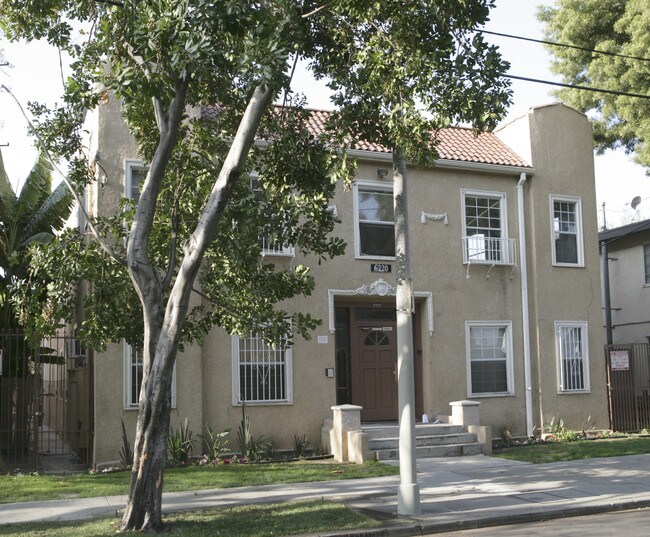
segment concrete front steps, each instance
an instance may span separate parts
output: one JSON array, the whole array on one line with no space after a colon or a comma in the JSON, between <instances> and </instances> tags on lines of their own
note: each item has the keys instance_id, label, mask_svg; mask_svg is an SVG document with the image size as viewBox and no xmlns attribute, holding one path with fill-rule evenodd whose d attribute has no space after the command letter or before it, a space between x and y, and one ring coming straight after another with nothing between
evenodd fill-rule
<instances>
[{"instance_id":1,"label":"concrete front steps","mask_svg":"<svg viewBox=\"0 0 650 537\"><path fill-rule=\"evenodd\" d=\"M484 445L478 441L476 434L464 432L462 425L453 425L448 423L430 424L417 423L416 428L416 458L446 457L470 455L476 455L484 452ZM368 449L377 460L399 460L399 432L397 424L377 423L363 423L361 429L368 437Z\"/></svg>"}]
</instances>

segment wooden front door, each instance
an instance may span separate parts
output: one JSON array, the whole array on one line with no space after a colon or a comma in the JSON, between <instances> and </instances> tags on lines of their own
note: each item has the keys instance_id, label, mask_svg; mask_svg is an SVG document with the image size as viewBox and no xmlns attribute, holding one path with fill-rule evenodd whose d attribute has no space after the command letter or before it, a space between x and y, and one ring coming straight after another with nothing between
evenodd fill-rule
<instances>
[{"instance_id":1,"label":"wooden front door","mask_svg":"<svg viewBox=\"0 0 650 537\"><path fill-rule=\"evenodd\" d=\"M361 420L368 421L396 420L398 416L396 366L397 357L396 334L396 324L394 319L380 319L364 318L363 311L358 309L356 323L352 334L357 358L352 362L352 387L353 403L362 406Z\"/></svg>"}]
</instances>

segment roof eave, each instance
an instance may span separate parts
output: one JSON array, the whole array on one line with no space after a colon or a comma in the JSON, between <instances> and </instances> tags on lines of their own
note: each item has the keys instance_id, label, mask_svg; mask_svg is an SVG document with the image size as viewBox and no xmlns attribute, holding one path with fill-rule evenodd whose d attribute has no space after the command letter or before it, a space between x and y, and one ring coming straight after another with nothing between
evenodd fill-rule
<instances>
[{"instance_id":1,"label":"roof eave","mask_svg":"<svg viewBox=\"0 0 650 537\"><path fill-rule=\"evenodd\" d=\"M535 171L533 167L529 166L523 166L475 162L438 158L435 163L436 168L454 169L485 172L503 175L518 175L523 172L528 176L533 176ZM347 151L350 156L361 159L388 162L392 162L392 153L377 152L351 149Z\"/></svg>"}]
</instances>

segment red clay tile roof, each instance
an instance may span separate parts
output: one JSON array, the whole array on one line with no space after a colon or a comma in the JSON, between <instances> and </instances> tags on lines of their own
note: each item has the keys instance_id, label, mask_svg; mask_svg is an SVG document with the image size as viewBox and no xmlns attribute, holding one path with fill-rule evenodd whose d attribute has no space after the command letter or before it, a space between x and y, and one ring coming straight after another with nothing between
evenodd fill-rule
<instances>
[{"instance_id":1,"label":"red clay tile roof","mask_svg":"<svg viewBox=\"0 0 650 537\"><path fill-rule=\"evenodd\" d=\"M452 127L443 129L439 132L437 149L441 159L456 161L522 167L531 167L527 163L493 133L488 132L475 135L472 129L463 127ZM317 136L325 131L325 124L332 112L327 111L310 109L309 128ZM379 153L389 153L388 149L376 143L362 141L355 143L353 149ZM213 118L218 112L218 108L214 106L202 107L201 115L205 118Z\"/></svg>"}]
</instances>

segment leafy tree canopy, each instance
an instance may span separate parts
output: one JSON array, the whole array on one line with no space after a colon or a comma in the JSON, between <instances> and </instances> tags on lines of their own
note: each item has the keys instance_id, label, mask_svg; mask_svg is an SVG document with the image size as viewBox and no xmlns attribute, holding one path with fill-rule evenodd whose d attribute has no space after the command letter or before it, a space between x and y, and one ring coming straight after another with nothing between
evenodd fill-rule
<instances>
[{"instance_id":1,"label":"leafy tree canopy","mask_svg":"<svg viewBox=\"0 0 650 537\"><path fill-rule=\"evenodd\" d=\"M537 16L545 26L546 37L553 41L581 47L587 50L552 46L547 47L554 57L552 64L553 72L563 75L563 82L650 96L650 11L646 0L558 0L553 7L541 7ZM646 167L650 166L650 100L574 89L557 90L558 96L572 106L589 114L594 120L594 132L597 149L601 152L610 148L622 147L628 152L634 152L636 161ZM628 57L599 54L593 50L615 53Z\"/></svg>"},{"instance_id":2,"label":"leafy tree canopy","mask_svg":"<svg viewBox=\"0 0 650 537\"><path fill-rule=\"evenodd\" d=\"M62 105L51 110L33 104L39 135L51 152L71 161L70 181L78 193L95 179L94 168L83 144L82 127L85 111L118 99L128 127L148 168L137 204L125 203L122 213L87 221L94 240L70 232L50 250L35 250L32 258L35 274L40 270L59 277L38 296L55 310L39 317L40 329L51 328L60 315L72 315L71 285L84 278L94 282L85 300L83 335L98 344L123 335L143 348L143 376L129 500L121 529L160 529L163 474L170 411L171 375L179 346L204 334L215 322L232 332L245 333L263 324L271 339L292 329L305 337L318 320L301 313L291 315L276 304L312 291L314 284L306 266L273 267L260 258L259 236L268 236L278 244L292 244L312 263L343 253L344 243L331 235L337 219L326 209L337 182L353 178L354 166L345 156L345 146L359 139L382 143L417 163L433 160L437 129L457 120L470 122L478 128L493 126L509 100L508 84L499 77L507 65L473 30L485 22L494 0L336 0L328 3L311 0L244 1L240 0L4 0L0 5L0 27L10 39L45 39L70 53L73 63ZM302 107L274 109L270 103L289 92L292 64L301 56L317 76L330 78L339 110L322 140L310 135ZM38 301L21 298L26 320L38 313ZM204 103L219 107L215 118L204 119L199 112ZM255 171L263 194L251 189L248 178ZM200 298L193 291L197 277L201 283Z\"/></svg>"}]
</instances>

